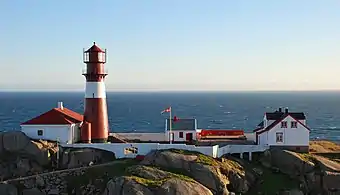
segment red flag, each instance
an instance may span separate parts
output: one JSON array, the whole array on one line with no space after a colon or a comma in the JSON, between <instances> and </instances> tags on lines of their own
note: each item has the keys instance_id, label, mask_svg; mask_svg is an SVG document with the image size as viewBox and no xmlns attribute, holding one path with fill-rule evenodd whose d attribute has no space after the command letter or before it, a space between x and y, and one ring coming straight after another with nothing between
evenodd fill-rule
<instances>
[{"instance_id":1,"label":"red flag","mask_svg":"<svg viewBox=\"0 0 340 195\"><path fill-rule=\"evenodd\" d=\"M179 120L181 120L176 116L175 115L173 121L176 122Z\"/></svg>"},{"instance_id":2,"label":"red flag","mask_svg":"<svg viewBox=\"0 0 340 195\"><path fill-rule=\"evenodd\" d=\"M171 107L169 107L167 108L160 113L162 114L166 112L171 112Z\"/></svg>"}]
</instances>

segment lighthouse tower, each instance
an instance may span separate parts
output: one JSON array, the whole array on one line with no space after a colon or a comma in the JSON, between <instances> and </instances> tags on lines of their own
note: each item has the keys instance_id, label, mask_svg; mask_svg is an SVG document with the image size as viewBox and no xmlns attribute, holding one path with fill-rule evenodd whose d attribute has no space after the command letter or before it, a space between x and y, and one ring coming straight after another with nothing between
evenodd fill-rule
<instances>
[{"instance_id":1,"label":"lighthouse tower","mask_svg":"<svg viewBox=\"0 0 340 195\"><path fill-rule=\"evenodd\" d=\"M106 62L106 49L105 51L98 47L94 41L93 46L86 51L84 51L83 60L87 67L83 70L83 74L86 78L85 97L85 102L84 119L83 124L81 131L81 141L83 142L102 143L107 141L109 129L108 128L108 118L106 98L106 93L104 80L107 75L107 71L105 71L104 65Z\"/></svg>"}]
</instances>

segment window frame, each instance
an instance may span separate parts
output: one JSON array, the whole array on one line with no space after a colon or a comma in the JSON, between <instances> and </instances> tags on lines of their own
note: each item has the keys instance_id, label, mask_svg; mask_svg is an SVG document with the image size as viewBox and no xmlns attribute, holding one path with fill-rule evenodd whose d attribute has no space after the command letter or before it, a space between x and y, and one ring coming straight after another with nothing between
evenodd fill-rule
<instances>
[{"instance_id":1,"label":"window frame","mask_svg":"<svg viewBox=\"0 0 340 195\"><path fill-rule=\"evenodd\" d=\"M184 133L183 132L179 132L179 138L184 138Z\"/></svg>"},{"instance_id":2,"label":"window frame","mask_svg":"<svg viewBox=\"0 0 340 195\"><path fill-rule=\"evenodd\" d=\"M287 121L281 121L281 128L287 128L288 124L287 126Z\"/></svg>"},{"instance_id":3,"label":"window frame","mask_svg":"<svg viewBox=\"0 0 340 195\"><path fill-rule=\"evenodd\" d=\"M276 135L276 143L283 143L284 137L282 136L284 136L283 132L277 132ZM280 138L282 139L279 139Z\"/></svg>"},{"instance_id":4,"label":"window frame","mask_svg":"<svg viewBox=\"0 0 340 195\"><path fill-rule=\"evenodd\" d=\"M38 137L39 136L43 136L44 133L42 129L38 129L37 132Z\"/></svg>"},{"instance_id":5,"label":"window frame","mask_svg":"<svg viewBox=\"0 0 340 195\"><path fill-rule=\"evenodd\" d=\"M291 128L297 128L298 124L297 125L297 121L291 121ZM294 124L294 125L293 126L293 124Z\"/></svg>"}]
</instances>

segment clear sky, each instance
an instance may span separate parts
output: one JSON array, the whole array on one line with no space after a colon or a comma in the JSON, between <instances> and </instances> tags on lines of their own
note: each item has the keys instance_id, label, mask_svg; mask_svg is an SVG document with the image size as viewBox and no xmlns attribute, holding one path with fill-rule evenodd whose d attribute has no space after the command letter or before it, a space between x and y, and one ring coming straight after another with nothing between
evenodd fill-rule
<instances>
[{"instance_id":1,"label":"clear sky","mask_svg":"<svg viewBox=\"0 0 340 195\"><path fill-rule=\"evenodd\" d=\"M2 0L0 4L0 69L0 90L83 90L85 81L80 71L86 66L82 62L82 49L90 47L94 40L100 47L108 49L108 61L106 65L109 71L106 84L108 90L259 90L305 90L340 89L340 0L239 0L235 1L227 0L216 1L198 0L107 0L95 1L89 0L77 1L63 0L55 1L33 0Z\"/></svg>"}]
</instances>

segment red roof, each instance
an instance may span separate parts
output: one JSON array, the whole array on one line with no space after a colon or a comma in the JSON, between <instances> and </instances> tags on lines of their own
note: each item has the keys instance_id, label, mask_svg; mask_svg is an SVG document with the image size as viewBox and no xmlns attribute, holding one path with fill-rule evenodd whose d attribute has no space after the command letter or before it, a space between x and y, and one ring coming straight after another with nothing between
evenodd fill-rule
<instances>
[{"instance_id":1,"label":"red roof","mask_svg":"<svg viewBox=\"0 0 340 195\"><path fill-rule=\"evenodd\" d=\"M271 124L264 129L263 130L257 129L259 130L255 131L257 134L261 134L262 133L270 130L280 123L282 121L289 116L293 118L293 119L304 127L308 130L310 131L310 128L305 125L299 120L298 120L292 116L289 113L282 116L282 117Z\"/></svg>"},{"instance_id":2,"label":"red roof","mask_svg":"<svg viewBox=\"0 0 340 195\"><path fill-rule=\"evenodd\" d=\"M87 50L86 52L104 52L102 49L97 46L95 42L94 42L92 47Z\"/></svg>"},{"instance_id":3,"label":"red roof","mask_svg":"<svg viewBox=\"0 0 340 195\"><path fill-rule=\"evenodd\" d=\"M22 125L45 125L43 124L52 125L57 125L70 124L79 123L83 121L83 115L82 115L71 110L66 108L53 108L53 109L36 117L21 124Z\"/></svg>"}]
</instances>

